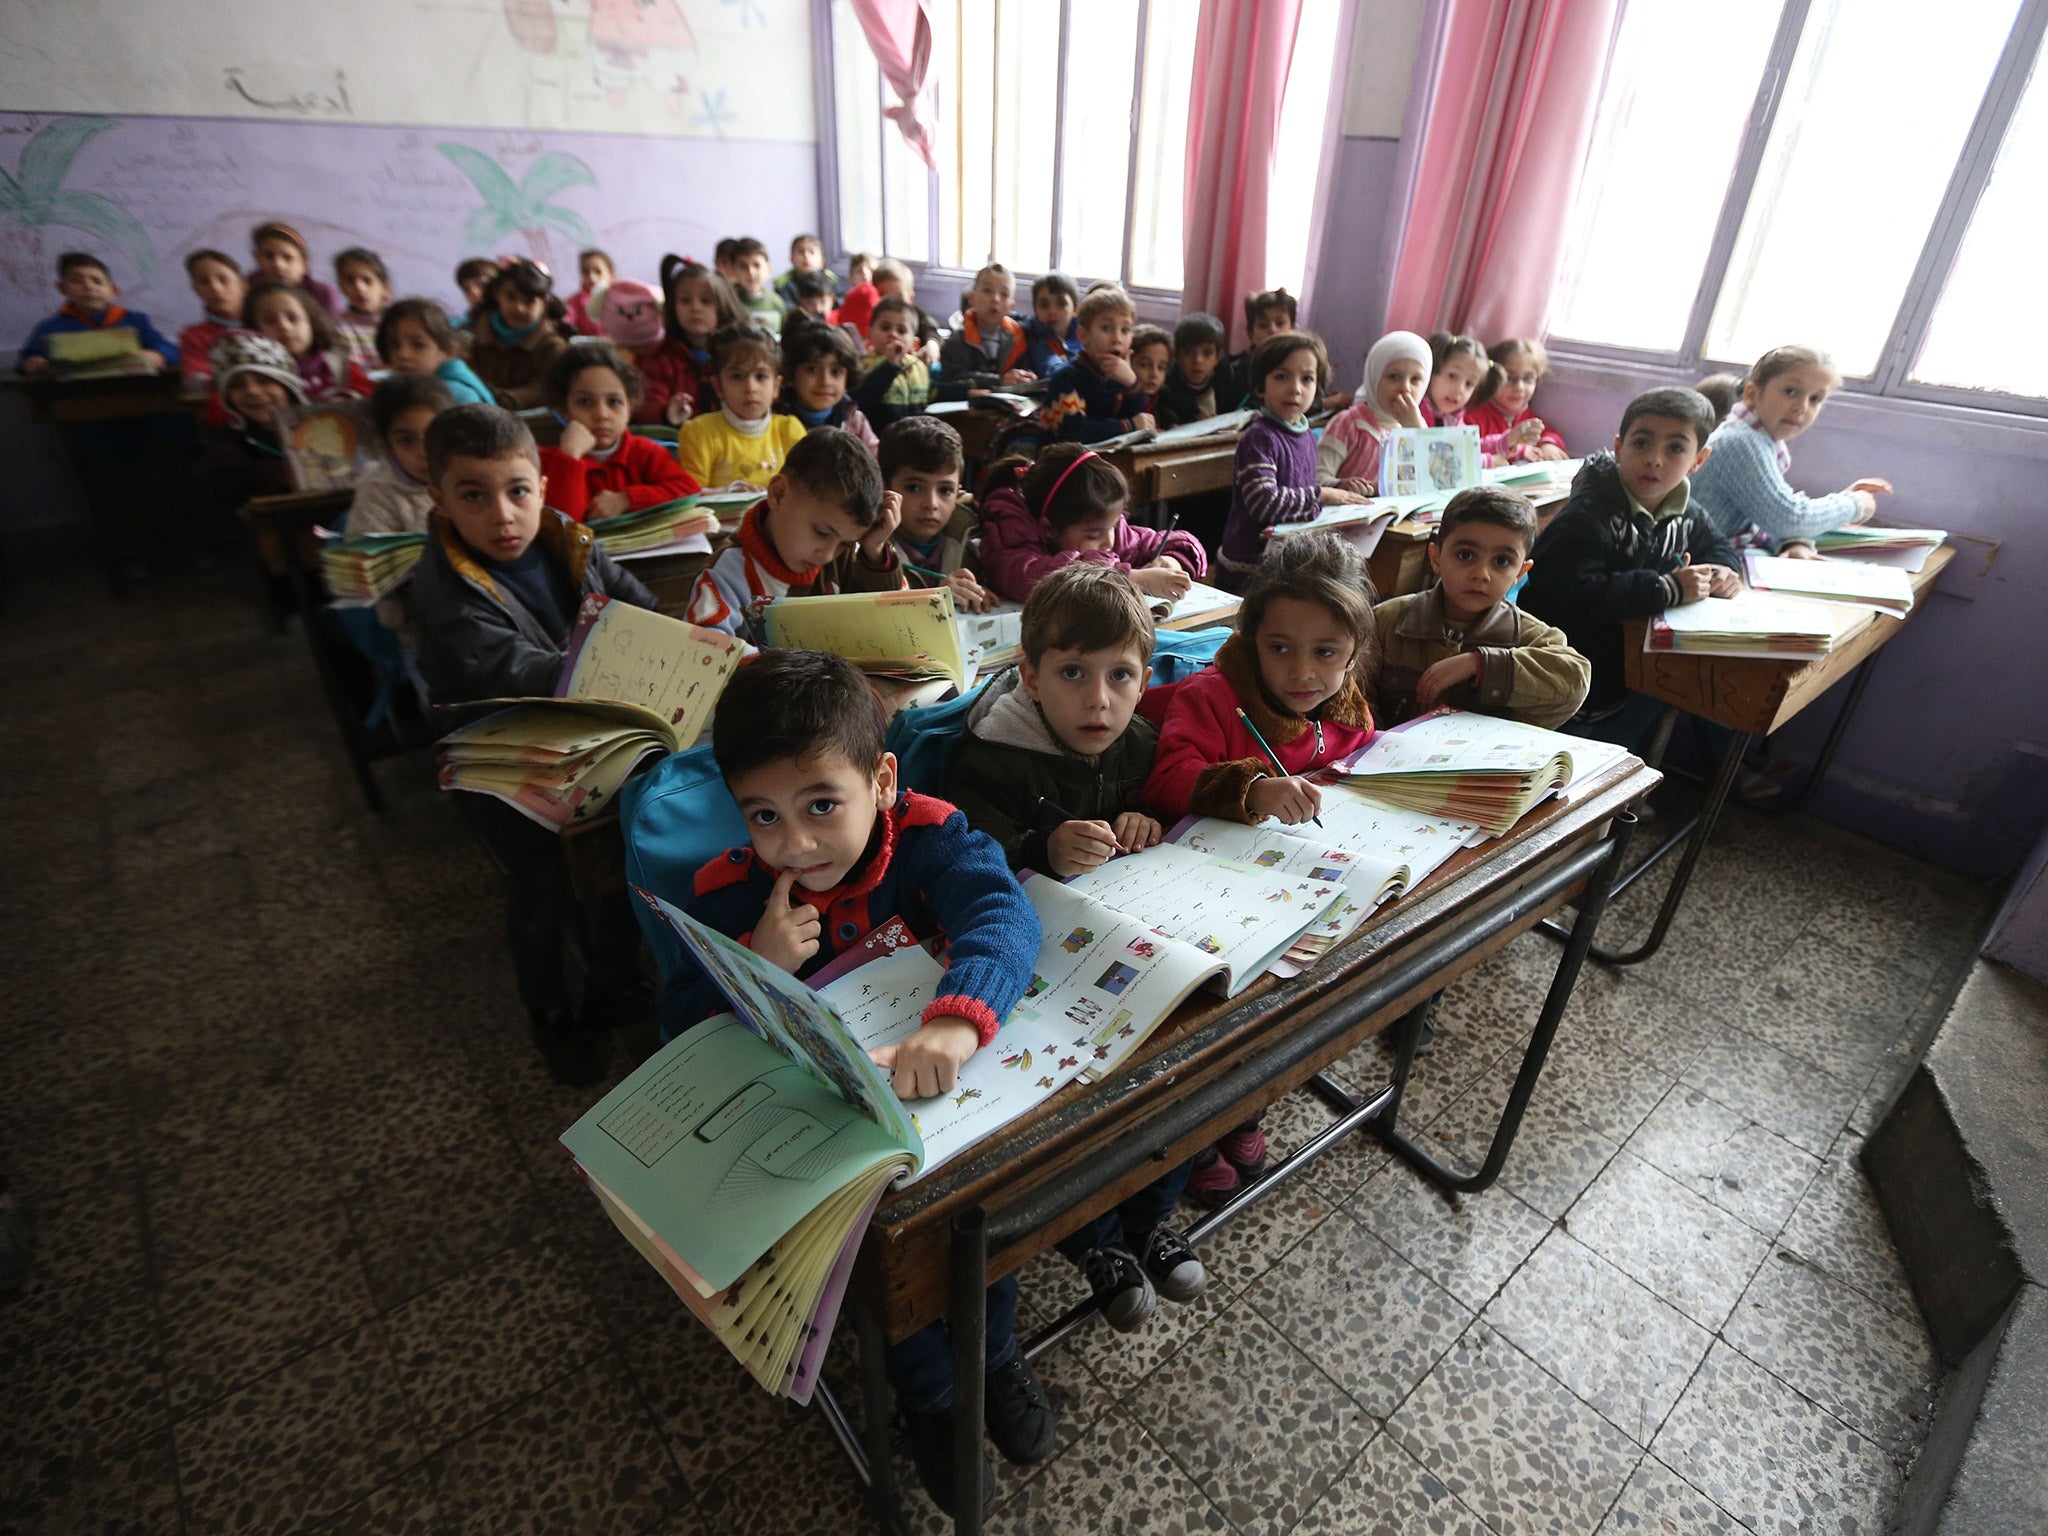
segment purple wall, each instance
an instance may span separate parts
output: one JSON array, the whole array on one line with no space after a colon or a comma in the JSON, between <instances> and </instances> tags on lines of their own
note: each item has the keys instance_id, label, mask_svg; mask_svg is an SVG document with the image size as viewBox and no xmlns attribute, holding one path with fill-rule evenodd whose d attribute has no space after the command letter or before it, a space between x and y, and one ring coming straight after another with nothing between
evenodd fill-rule
<instances>
[{"instance_id":1,"label":"purple wall","mask_svg":"<svg viewBox=\"0 0 2048 1536\"><path fill-rule=\"evenodd\" d=\"M1401 141L1392 138L1341 138L1333 167L1317 283L1304 319L1326 342L1337 389L1354 391L1368 349L1381 333L1391 276L1391 253L1384 237L1391 215L1401 157Z\"/></svg>"}]
</instances>

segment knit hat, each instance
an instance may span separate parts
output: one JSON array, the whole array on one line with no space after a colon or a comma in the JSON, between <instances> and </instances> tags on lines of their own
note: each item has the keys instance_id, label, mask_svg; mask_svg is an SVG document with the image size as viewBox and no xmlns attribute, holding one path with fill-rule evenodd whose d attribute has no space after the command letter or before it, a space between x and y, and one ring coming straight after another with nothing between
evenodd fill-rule
<instances>
[{"instance_id":1,"label":"knit hat","mask_svg":"<svg viewBox=\"0 0 2048 1536\"><path fill-rule=\"evenodd\" d=\"M1412 359L1420 363L1425 373L1425 382L1433 370L1433 355L1426 339L1411 331L1397 330L1388 333L1377 341L1368 352L1359 393L1361 399L1376 403L1378 385L1390 365L1396 360Z\"/></svg>"},{"instance_id":2,"label":"knit hat","mask_svg":"<svg viewBox=\"0 0 2048 1536\"><path fill-rule=\"evenodd\" d=\"M619 346L637 351L659 346L664 336L661 296L650 285L631 279L616 279L599 292L590 307L592 316L603 329L606 337Z\"/></svg>"},{"instance_id":3,"label":"knit hat","mask_svg":"<svg viewBox=\"0 0 2048 1536\"><path fill-rule=\"evenodd\" d=\"M259 333L238 330L226 333L216 342L209 355L217 393L226 414L238 426L247 424L228 402L229 390L235 376L247 373L271 379L283 385L296 402L303 404L306 399L305 385L292 357L281 344Z\"/></svg>"}]
</instances>

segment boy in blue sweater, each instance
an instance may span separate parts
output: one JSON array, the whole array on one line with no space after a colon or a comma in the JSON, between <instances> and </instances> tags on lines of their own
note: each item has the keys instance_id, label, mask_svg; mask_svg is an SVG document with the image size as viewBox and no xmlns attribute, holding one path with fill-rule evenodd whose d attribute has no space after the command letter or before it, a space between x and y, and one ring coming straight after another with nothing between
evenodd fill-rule
<instances>
[{"instance_id":1,"label":"boy in blue sweater","mask_svg":"<svg viewBox=\"0 0 2048 1536\"><path fill-rule=\"evenodd\" d=\"M50 337L92 331L127 329L135 331L143 360L154 371L177 368L179 357L177 345L162 334L143 312L127 310L117 303L119 291L104 263L88 252L70 251L59 256L57 289L66 300L57 313L39 323L19 350L17 366L22 374L35 374L51 368Z\"/></svg>"},{"instance_id":2,"label":"boy in blue sweater","mask_svg":"<svg viewBox=\"0 0 2048 1536\"><path fill-rule=\"evenodd\" d=\"M1073 360L1054 369L1047 380L1046 403L1037 417L1041 429L1058 440L1093 442L1156 426L1130 361L1137 312L1129 295L1111 283L1091 288L1078 310L1081 351Z\"/></svg>"},{"instance_id":3,"label":"boy in blue sweater","mask_svg":"<svg viewBox=\"0 0 2048 1536\"><path fill-rule=\"evenodd\" d=\"M1059 271L1041 275L1032 285L1032 316L1021 320L1027 347L1023 366L1040 379L1049 377L1053 370L1076 355L1079 347L1077 311L1081 296L1072 278Z\"/></svg>"},{"instance_id":4,"label":"boy in blue sweater","mask_svg":"<svg viewBox=\"0 0 2048 1536\"><path fill-rule=\"evenodd\" d=\"M883 714L867 682L849 661L820 651L767 651L742 666L718 701L712 724L712 753L748 829L751 846L735 847L697 870L685 911L799 978L808 977L892 918L900 918L920 939L943 938L947 969L918 1031L874 1055L905 1100L951 1091L961 1064L990 1040L1028 985L1042 938L1039 920L993 839L969 828L962 813L945 802L898 789L896 758L884 750ZM1056 1442L1052 1408L1022 1355L1015 1333L1016 1280L1008 1276L988 1288L986 1426L1006 1460L1028 1466L1048 1459ZM936 1323L887 1348L884 1364L908 1423L914 1462L928 1492L950 1511L953 1493L951 1344ZM664 987L660 1023L666 1040L728 1006L711 979L687 959ZM993 1491L993 1473L983 1461L984 1498Z\"/></svg>"}]
</instances>

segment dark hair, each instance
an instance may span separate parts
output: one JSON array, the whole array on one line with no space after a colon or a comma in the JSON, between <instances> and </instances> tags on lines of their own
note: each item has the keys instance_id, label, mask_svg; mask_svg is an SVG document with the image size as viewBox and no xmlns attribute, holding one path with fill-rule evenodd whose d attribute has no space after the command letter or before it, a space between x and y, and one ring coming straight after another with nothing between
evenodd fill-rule
<instances>
[{"instance_id":1,"label":"dark hair","mask_svg":"<svg viewBox=\"0 0 2048 1536\"><path fill-rule=\"evenodd\" d=\"M917 415L900 418L881 434L877 451L879 469L885 485L900 469L929 474L962 471L965 463L964 447L959 433L941 417Z\"/></svg>"},{"instance_id":2,"label":"dark hair","mask_svg":"<svg viewBox=\"0 0 2048 1536\"><path fill-rule=\"evenodd\" d=\"M1050 649L1092 652L1128 645L1136 647L1143 662L1150 660L1157 639L1150 602L1135 586L1130 577L1115 567L1099 561L1074 561L1049 573L1032 587L1021 616L1021 651L1033 665Z\"/></svg>"},{"instance_id":3,"label":"dark hair","mask_svg":"<svg viewBox=\"0 0 2048 1536\"><path fill-rule=\"evenodd\" d=\"M474 278L480 278L486 280L495 275L499 268L499 264L495 259L486 257L471 257L460 262L455 270L455 279L459 288Z\"/></svg>"},{"instance_id":4,"label":"dark hair","mask_svg":"<svg viewBox=\"0 0 2048 1536\"><path fill-rule=\"evenodd\" d=\"M1318 390L1327 389L1331 375L1327 352L1320 338L1312 333L1295 330L1276 332L1257 344L1251 353L1245 381L1248 393L1255 399L1261 398L1266 378L1296 352L1307 350L1315 357Z\"/></svg>"},{"instance_id":5,"label":"dark hair","mask_svg":"<svg viewBox=\"0 0 2048 1536\"><path fill-rule=\"evenodd\" d=\"M885 724L880 703L864 675L843 657L815 650L764 650L740 666L722 691L712 717L712 753L726 782L767 764L835 752L858 771L870 772L879 765L884 752Z\"/></svg>"},{"instance_id":6,"label":"dark hair","mask_svg":"<svg viewBox=\"0 0 2048 1536\"><path fill-rule=\"evenodd\" d=\"M435 376L400 373L391 373L376 384L370 400L371 416L379 439L386 438L398 417L411 410L430 405L437 414L453 406L453 397L447 385Z\"/></svg>"},{"instance_id":7,"label":"dark hair","mask_svg":"<svg viewBox=\"0 0 2048 1536\"><path fill-rule=\"evenodd\" d=\"M901 296L892 294L879 299L872 308L870 319L870 326L884 314L900 313L910 316L913 332L916 332L920 311L914 302Z\"/></svg>"},{"instance_id":8,"label":"dark hair","mask_svg":"<svg viewBox=\"0 0 2048 1536\"><path fill-rule=\"evenodd\" d=\"M1129 487L1114 465L1083 443L1063 442L1050 445L1034 461L1014 454L991 465L983 480L983 497L1002 489L1017 488L1031 513L1056 530L1129 505Z\"/></svg>"},{"instance_id":9,"label":"dark hair","mask_svg":"<svg viewBox=\"0 0 2048 1536\"><path fill-rule=\"evenodd\" d=\"M189 253L184 259L183 266L189 276L193 274L195 268L199 263L209 261L226 266L234 270L238 276L242 275L241 265L225 253L213 248L202 248Z\"/></svg>"},{"instance_id":10,"label":"dark hair","mask_svg":"<svg viewBox=\"0 0 2048 1536\"><path fill-rule=\"evenodd\" d=\"M543 321L560 321L566 313L565 306L555 295L551 276L536 263L526 258L518 258L499 268L490 280L478 305L472 312L472 319L479 322L497 308L501 292L509 289L527 298L544 300Z\"/></svg>"},{"instance_id":11,"label":"dark hair","mask_svg":"<svg viewBox=\"0 0 2048 1536\"><path fill-rule=\"evenodd\" d=\"M806 245L814 245L818 247L822 256L823 248L820 237L812 233L804 233L794 236L790 244L790 250L792 257L797 249Z\"/></svg>"},{"instance_id":12,"label":"dark hair","mask_svg":"<svg viewBox=\"0 0 2048 1536\"><path fill-rule=\"evenodd\" d=\"M1203 312L1182 315L1176 323L1173 332L1173 345L1176 353L1203 345L1212 345L1221 350L1227 346L1227 332L1222 322L1216 316Z\"/></svg>"},{"instance_id":13,"label":"dark hair","mask_svg":"<svg viewBox=\"0 0 2048 1536\"><path fill-rule=\"evenodd\" d=\"M419 297L409 297L392 302L379 319L375 334L375 344L379 357L388 363L396 326L408 320L418 323L441 350L453 357L461 357L465 351L461 334L455 330L441 306L435 301Z\"/></svg>"},{"instance_id":14,"label":"dark hair","mask_svg":"<svg viewBox=\"0 0 2048 1536\"><path fill-rule=\"evenodd\" d=\"M1355 547L1331 532L1306 532L1273 541L1245 587L1236 631L1253 642L1270 606L1276 601L1290 599L1322 605L1352 633L1356 647L1349 669L1354 679L1372 676L1375 627L1371 607L1375 598L1364 558Z\"/></svg>"},{"instance_id":15,"label":"dark hair","mask_svg":"<svg viewBox=\"0 0 2048 1536\"><path fill-rule=\"evenodd\" d=\"M824 324L800 310L792 309L785 318L782 332L781 353L782 372L787 377L793 376L799 366L824 356L840 362L850 381L859 370L860 354L851 337L841 327Z\"/></svg>"},{"instance_id":16,"label":"dark hair","mask_svg":"<svg viewBox=\"0 0 2048 1536\"><path fill-rule=\"evenodd\" d=\"M577 261L579 268L583 262L593 257L601 259L609 270L616 272L616 264L610 253L600 248L593 247L580 250L577 254Z\"/></svg>"},{"instance_id":17,"label":"dark hair","mask_svg":"<svg viewBox=\"0 0 2048 1536\"><path fill-rule=\"evenodd\" d=\"M1713 407L1698 391L1683 387L1670 386L1651 389L1635 396L1624 410L1618 436L1625 438L1633 424L1642 416L1654 416L1679 421L1692 429L1696 448L1704 447L1715 426Z\"/></svg>"},{"instance_id":18,"label":"dark hair","mask_svg":"<svg viewBox=\"0 0 2048 1536\"><path fill-rule=\"evenodd\" d=\"M877 461L856 436L842 429L825 427L811 432L791 447L779 475L804 491L840 508L855 526L863 530L872 527L881 514L884 487Z\"/></svg>"},{"instance_id":19,"label":"dark hair","mask_svg":"<svg viewBox=\"0 0 2048 1536\"><path fill-rule=\"evenodd\" d=\"M1467 403L1468 408L1486 403L1497 392L1504 375L1501 366L1491 359L1484 345L1476 337L1445 332L1434 332L1428 339L1432 357L1432 380L1451 358L1462 355L1472 358L1482 368L1482 376Z\"/></svg>"},{"instance_id":20,"label":"dark hair","mask_svg":"<svg viewBox=\"0 0 2048 1536\"><path fill-rule=\"evenodd\" d=\"M731 241L728 259L736 261L756 256L767 257L769 253L765 245L759 239L752 237L741 237Z\"/></svg>"},{"instance_id":21,"label":"dark hair","mask_svg":"<svg viewBox=\"0 0 2048 1536\"><path fill-rule=\"evenodd\" d=\"M390 284L389 272L382 258L376 253L364 247L356 246L341 251L333 259L334 271L339 279L345 266L352 264L364 266L373 272L388 288Z\"/></svg>"},{"instance_id":22,"label":"dark hair","mask_svg":"<svg viewBox=\"0 0 2048 1536\"><path fill-rule=\"evenodd\" d=\"M729 283L717 272L691 259L669 254L663 257L660 266L660 282L664 297L662 308L666 340L688 342L677 318L675 303L676 288L682 280L703 281L709 285L715 309L713 335L724 328L744 325L747 317Z\"/></svg>"},{"instance_id":23,"label":"dark hair","mask_svg":"<svg viewBox=\"0 0 2048 1536\"><path fill-rule=\"evenodd\" d=\"M1268 311L1275 308L1284 309L1290 330L1295 326L1298 318L1298 302L1285 288L1280 288L1248 294L1244 301L1245 318L1248 329L1255 327L1262 316Z\"/></svg>"},{"instance_id":24,"label":"dark hair","mask_svg":"<svg viewBox=\"0 0 2048 1536\"><path fill-rule=\"evenodd\" d=\"M750 351L757 352L766 358L772 370L780 375L782 368L781 351L775 337L761 325L751 322L723 326L712 336L710 348L713 375L723 371L730 360Z\"/></svg>"},{"instance_id":25,"label":"dark hair","mask_svg":"<svg viewBox=\"0 0 2048 1536\"><path fill-rule=\"evenodd\" d=\"M1813 367L1823 369L1839 384L1841 375L1831 356L1820 349L1802 345L1787 345L1770 349L1755 362L1743 382L1761 388L1774 377L1797 367Z\"/></svg>"},{"instance_id":26,"label":"dark hair","mask_svg":"<svg viewBox=\"0 0 2048 1536\"><path fill-rule=\"evenodd\" d=\"M727 237L719 240L714 247L714 259L717 264L724 264L732 259L740 242L736 237Z\"/></svg>"},{"instance_id":27,"label":"dark hair","mask_svg":"<svg viewBox=\"0 0 2048 1536\"><path fill-rule=\"evenodd\" d=\"M1726 418L1734 403L1741 397L1745 381L1741 375L1723 372L1711 375L1700 381L1694 388L1712 405L1716 425Z\"/></svg>"},{"instance_id":28,"label":"dark hair","mask_svg":"<svg viewBox=\"0 0 2048 1536\"><path fill-rule=\"evenodd\" d=\"M1032 282L1031 292L1034 305L1041 296L1048 293L1064 297L1078 307L1080 296L1079 290L1073 279L1063 272L1053 271L1042 275Z\"/></svg>"},{"instance_id":29,"label":"dark hair","mask_svg":"<svg viewBox=\"0 0 2048 1536\"><path fill-rule=\"evenodd\" d=\"M242 316L242 325L251 330L261 330L256 320L257 309L261 301L273 295L287 295L300 305L307 316L313 335L313 351L325 353L335 348L339 343L332 319L325 307L300 286L261 278L251 283L247 289Z\"/></svg>"},{"instance_id":30,"label":"dark hair","mask_svg":"<svg viewBox=\"0 0 2048 1536\"><path fill-rule=\"evenodd\" d=\"M1166 329L1156 325L1147 324L1136 327L1131 338L1131 353L1133 357L1144 348L1155 345L1165 345L1171 354L1173 347L1173 337Z\"/></svg>"},{"instance_id":31,"label":"dark hair","mask_svg":"<svg viewBox=\"0 0 2048 1536\"><path fill-rule=\"evenodd\" d=\"M495 459L517 454L528 459L538 468L540 462L538 449L528 425L512 412L494 404L468 403L449 407L437 415L429 427L425 441L430 483L439 484L455 458Z\"/></svg>"},{"instance_id":32,"label":"dark hair","mask_svg":"<svg viewBox=\"0 0 2048 1536\"><path fill-rule=\"evenodd\" d=\"M91 267L98 270L112 280L111 271L101 259L88 252L74 250L62 253L58 258L57 271L60 280L75 269Z\"/></svg>"},{"instance_id":33,"label":"dark hair","mask_svg":"<svg viewBox=\"0 0 2048 1536\"><path fill-rule=\"evenodd\" d=\"M609 340L597 338L577 338L549 366L544 385L548 403L558 411L564 411L577 377L583 372L595 369L609 369L619 378L630 404L638 406L644 398L644 381L640 370L625 358Z\"/></svg>"},{"instance_id":34,"label":"dark hair","mask_svg":"<svg viewBox=\"0 0 2048 1536\"><path fill-rule=\"evenodd\" d=\"M1538 534L1538 519L1534 506L1525 496L1505 486L1491 485L1470 488L1457 493L1444 508L1432 538L1440 545L1459 526L1476 523L1498 526L1514 534L1520 539L1525 557Z\"/></svg>"},{"instance_id":35,"label":"dark hair","mask_svg":"<svg viewBox=\"0 0 2048 1536\"><path fill-rule=\"evenodd\" d=\"M792 300L799 302L808 299L825 298L829 300L833 295L833 288L820 270L801 269L792 271L787 280Z\"/></svg>"}]
</instances>

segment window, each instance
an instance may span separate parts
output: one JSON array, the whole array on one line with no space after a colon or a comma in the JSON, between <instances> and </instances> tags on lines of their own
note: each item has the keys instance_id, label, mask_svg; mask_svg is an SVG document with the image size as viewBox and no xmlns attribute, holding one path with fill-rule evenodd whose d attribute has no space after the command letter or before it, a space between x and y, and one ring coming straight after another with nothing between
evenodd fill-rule
<instances>
[{"instance_id":1,"label":"window","mask_svg":"<svg viewBox=\"0 0 2048 1536\"><path fill-rule=\"evenodd\" d=\"M1938 23L1919 0L1725 0L1706 24L1698 11L1654 0L1626 0L1572 218L1553 313L1553 333L1579 343L1670 356L1687 365L1742 368L1770 347L1798 340L1827 347L1846 376L1871 393L1973 402L1995 393L2037 412L2048 397L2048 344L2039 307L2025 300L2045 229L2038 188L2048 183L2048 87L2028 82L2048 19L2048 0L1963 0L1940 9Z\"/></svg>"}]
</instances>

